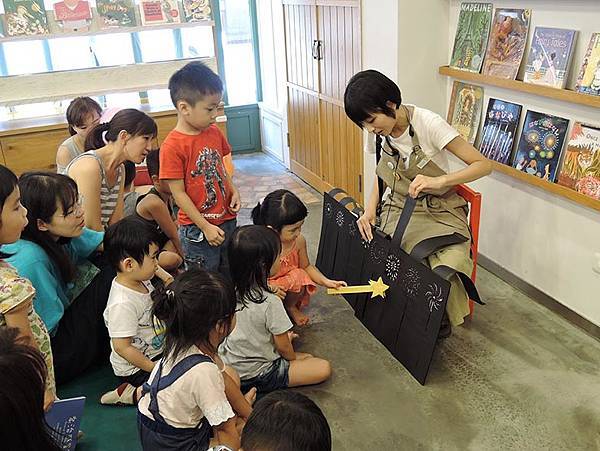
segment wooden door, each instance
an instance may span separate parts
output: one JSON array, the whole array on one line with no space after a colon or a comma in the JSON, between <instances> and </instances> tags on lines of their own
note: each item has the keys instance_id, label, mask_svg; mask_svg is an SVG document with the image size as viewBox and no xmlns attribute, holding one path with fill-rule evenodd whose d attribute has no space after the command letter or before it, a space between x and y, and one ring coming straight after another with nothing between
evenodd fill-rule
<instances>
[{"instance_id":1,"label":"wooden door","mask_svg":"<svg viewBox=\"0 0 600 451\"><path fill-rule=\"evenodd\" d=\"M291 170L318 190L322 190L322 171L319 132L319 109L318 105L319 85L318 62L313 53L317 36L316 1L312 0L283 0L287 72L288 118L290 156Z\"/></svg>"},{"instance_id":2,"label":"wooden door","mask_svg":"<svg viewBox=\"0 0 600 451\"><path fill-rule=\"evenodd\" d=\"M317 9L319 38L322 43L319 57L320 91L319 99L322 176L326 189L339 186L361 203L363 200L363 188L362 177L363 167L362 134L359 128L346 117L343 104L343 96L347 83L352 76L361 69L360 24L360 16L359 1L319 0Z\"/></svg>"}]
</instances>

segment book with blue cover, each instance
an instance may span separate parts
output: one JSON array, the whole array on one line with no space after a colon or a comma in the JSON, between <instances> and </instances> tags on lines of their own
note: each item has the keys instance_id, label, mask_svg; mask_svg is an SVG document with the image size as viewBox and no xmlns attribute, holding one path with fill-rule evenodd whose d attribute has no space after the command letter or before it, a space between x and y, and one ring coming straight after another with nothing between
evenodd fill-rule
<instances>
[{"instance_id":1,"label":"book with blue cover","mask_svg":"<svg viewBox=\"0 0 600 451\"><path fill-rule=\"evenodd\" d=\"M567 129L569 123L567 119L529 110L526 115L517 151L512 166L519 170L554 183L557 173L558 165L563 147L565 143Z\"/></svg>"},{"instance_id":2,"label":"book with blue cover","mask_svg":"<svg viewBox=\"0 0 600 451\"><path fill-rule=\"evenodd\" d=\"M510 160L516 139L516 135L522 108L521 105L516 104L497 99L490 98L486 112L481 141L479 148L480 152L489 159L497 161L504 164L510 165Z\"/></svg>"},{"instance_id":3,"label":"book with blue cover","mask_svg":"<svg viewBox=\"0 0 600 451\"><path fill-rule=\"evenodd\" d=\"M577 33L575 30L543 27L536 27L534 33L525 71L524 78L525 82L550 86L558 88L564 88L566 84L569 68L572 56Z\"/></svg>"},{"instance_id":4,"label":"book with blue cover","mask_svg":"<svg viewBox=\"0 0 600 451\"><path fill-rule=\"evenodd\" d=\"M86 398L84 396L75 398L56 400L51 408L45 415L46 422L50 428L53 437L58 444L61 450L69 451L73 451L77 444L77 439Z\"/></svg>"}]
</instances>

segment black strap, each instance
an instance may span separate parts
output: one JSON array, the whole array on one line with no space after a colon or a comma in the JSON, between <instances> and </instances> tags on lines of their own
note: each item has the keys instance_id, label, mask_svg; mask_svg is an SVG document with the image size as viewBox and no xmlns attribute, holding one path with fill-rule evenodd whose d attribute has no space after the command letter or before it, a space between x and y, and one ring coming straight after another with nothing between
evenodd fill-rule
<instances>
[{"instance_id":1,"label":"black strap","mask_svg":"<svg viewBox=\"0 0 600 451\"><path fill-rule=\"evenodd\" d=\"M448 246L465 242L469 240L462 235L456 232L452 233L454 234L433 237L423 240L413 247L410 255L417 260L420 261L428 257L437 251Z\"/></svg>"},{"instance_id":2,"label":"black strap","mask_svg":"<svg viewBox=\"0 0 600 451\"><path fill-rule=\"evenodd\" d=\"M416 205L417 200L410 196L406 196L404 205L394 233L392 239L392 247L400 247L402 239Z\"/></svg>"},{"instance_id":3,"label":"black strap","mask_svg":"<svg viewBox=\"0 0 600 451\"><path fill-rule=\"evenodd\" d=\"M486 305L481 299L475 285L469 276L450 267L445 265L440 265L432 269L437 275L448 281L455 275L459 277L466 291L469 298L475 302L481 305Z\"/></svg>"},{"instance_id":4,"label":"black strap","mask_svg":"<svg viewBox=\"0 0 600 451\"><path fill-rule=\"evenodd\" d=\"M379 197L378 195L377 214L381 213L380 212L382 199L384 192L384 183L381 178L377 177L378 191ZM382 137L376 134L375 139L376 166L378 164L381 158L382 148Z\"/></svg>"},{"instance_id":5,"label":"black strap","mask_svg":"<svg viewBox=\"0 0 600 451\"><path fill-rule=\"evenodd\" d=\"M347 196L337 202L341 205L353 213L358 216L360 216L364 210L362 209L355 199L350 196ZM347 207L349 204L353 204L354 206L355 207L351 209Z\"/></svg>"}]
</instances>

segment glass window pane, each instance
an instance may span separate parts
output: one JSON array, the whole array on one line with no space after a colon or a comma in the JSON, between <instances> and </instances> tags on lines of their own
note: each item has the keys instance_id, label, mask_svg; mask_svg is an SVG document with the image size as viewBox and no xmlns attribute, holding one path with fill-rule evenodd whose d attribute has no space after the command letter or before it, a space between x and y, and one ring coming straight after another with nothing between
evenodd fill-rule
<instances>
[{"instance_id":1,"label":"glass window pane","mask_svg":"<svg viewBox=\"0 0 600 451\"><path fill-rule=\"evenodd\" d=\"M44 102L42 103L34 103L21 105L17 105L12 107L13 111L13 118L15 119L46 116L54 115L62 113L60 106L60 102Z\"/></svg>"},{"instance_id":2,"label":"glass window pane","mask_svg":"<svg viewBox=\"0 0 600 451\"><path fill-rule=\"evenodd\" d=\"M138 92L130 92L126 93L122 93L108 94L104 96L105 98L106 108L139 108L140 104L140 98Z\"/></svg>"},{"instance_id":3,"label":"glass window pane","mask_svg":"<svg viewBox=\"0 0 600 451\"><path fill-rule=\"evenodd\" d=\"M82 37L71 37L48 40L50 50L53 68L55 70L66 70L88 68L96 66L91 49L89 37L86 36Z\"/></svg>"},{"instance_id":4,"label":"glass window pane","mask_svg":"<svg viewBox=\"0 0 600 451\"><path fill-rule=\"evenodd\" d=\"M34 40L36 41L28 41L6 42L3 45L8 75L15 75L37 73L47 71L45 55L42 41Z\"/></svg>"},{"instance_id":5,"label":"glass window pane","mask_svg":"<svg viewBox=\"0 0 600 451\"><path fill-rule=\"evenodd\" d=\"M168 89L156 89L147 91L148 97L148 103L153 107L166 107L173 108L173 106Z\"/></svg>"},{"instance_id":6,"label":"glass window pane","mask_svg":"<svg viewBox=\"0 0 600 451\"><path fill-rule=\"evenodd\" d=\"M142 61L147 62L161 61L177 59L174 35L172 30L168 29L162 30L144 31L138 33L142 55Z\"/></svg>"},{"instance_id":7,"label":"glass window pane","mask_svg":"<svg viewBox=\"0 0 600 451\"><path fill-rule=\"evenodd\" d=\"M255 62L249 0L220 0L223 49L224 55L225 75L227 82L227 88L228 100L230 104L238 104L255 103L257 100Z\"/></svg>"},{"instance_id":8,"label":"glass window pane","mask_svg":"<svg viewBox=\"0 0 600 451\"><path fill-rule=\"evenodd\" d=\"M215 57L213 31L212 27L202 26L192 28L185 28L181 29L182 44L183 50L183 58Z\"/></svg>"},{"instance_id":9,"label":"glass window pane","mask_svg":"<svg viewBox=\"0 0 600 451\"><path fill-rule=\"evenodd\" d=\"M98 66L109 66L130 64L134 64L135 62L131 40L131 35L128 33L118 33L116 34L105 34L92 37L91 42L93 52L93 56L96 60Z\"/></svg>"}]
</instances>

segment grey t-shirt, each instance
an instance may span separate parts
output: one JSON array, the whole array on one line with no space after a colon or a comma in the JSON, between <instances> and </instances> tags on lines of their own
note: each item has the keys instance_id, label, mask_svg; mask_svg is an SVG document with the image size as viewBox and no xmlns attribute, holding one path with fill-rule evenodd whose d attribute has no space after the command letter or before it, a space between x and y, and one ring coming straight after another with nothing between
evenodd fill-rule
<instances>
[{"instance_id":1,"label":"grey t-shirt","mask_svg":"<svg viewBox=\"0 0 600 451\"><path fill-rule=\"evenodd\" d=\"M224 362L236 370L242 380L253 378L273 364L271 363L281 357L277 351L274 344L273 335L278 335L286 332L291 329L293 325L286 312L282 301L275 295L271 293L263 293L266 297L265 301L259 304L247 301L247 306L237 313L236 317L237 321L235 328L222 344L219 349L219 354ZM242 307L242 303L238 303L238 309Z\"/></svg>"}]
</instances>

